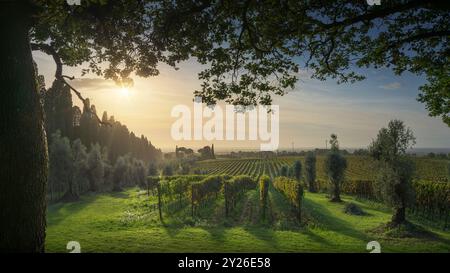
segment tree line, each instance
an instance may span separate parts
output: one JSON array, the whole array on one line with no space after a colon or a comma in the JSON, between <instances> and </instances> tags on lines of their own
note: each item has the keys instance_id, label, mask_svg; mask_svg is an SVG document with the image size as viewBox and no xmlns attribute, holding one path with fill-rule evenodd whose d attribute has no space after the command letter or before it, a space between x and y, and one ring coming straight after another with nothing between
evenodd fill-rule
<instances>
[{"instance_id":1,"label":"tree line","mask_svg":"<svg viewBox=\"0 0 450 273\"><path fill-rule=\"evenodd\" d=\"M151 142L143 135L139 137L129 130L127 126L115 120L114 116L110 116L104 111L100 123L97 119L97 113L95 105L91 105L89 99L85 99L83 109L73 105L72 98L69 87L56 79L50 88L46 89L41 87L40 93L44 107L45 121L45 128L48 136L59 130L62 136L66 137L72 142L79 138L83 144L89 148L93 145L97 144L108 149L108 159L114 164L119 157L128 154L145 162L157 160L161 158L162 154L160 150L153 146ZM51 143L51 138L47 141Z\"/></svg>"},{"instance_id":2,"label":"tree line","mask_svg":"<svg viewBox=\"0 0 450 273\"><path fill-rule=\"evenodd\" d=\"M161 160L162 154L160 150L155 148L145 136L138 137L124 125L115 120L113 116L108 117L107 112L103 113L100 123L97 119L95 105L90 105L89 99L85 100L83 109L73 105L70 90L68 86L56 80L50 88L41 87L41 97L43 101L49 147L49 164L48 201L73 201L78 199L81 194L88 192L105 191L112 190L119 191L123 187L144 183L150 167Z\"/></svg>"}]
</instances>

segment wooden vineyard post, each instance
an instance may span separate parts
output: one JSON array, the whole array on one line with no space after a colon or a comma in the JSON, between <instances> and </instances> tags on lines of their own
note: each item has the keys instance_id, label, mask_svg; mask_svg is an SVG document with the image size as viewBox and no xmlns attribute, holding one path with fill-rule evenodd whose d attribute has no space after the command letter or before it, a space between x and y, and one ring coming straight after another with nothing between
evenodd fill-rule
<instances>
[{"instance_id":1,"label":"wooden vineyard post","mask_svg":"<svg viewBox=\"0 0 450 273\"><path fill-rule=\"evenodd\" d=\"M226 182L224 182L223 187L224 196L225 202L224 201L225 207L225 217L228 217L229 211L229 204L228 191L227 193L228 189L228 183Z\"/></svg>"},{"instance_id":2,"label":"wooden vineyard post","mask_svg":"<svg viewBox=\"0 0 450 273\"><path fill-rule=\"evenodd\" d=\"M303 187L302 186L298 180L296 186L296 187L298 203L298 220L301 225L302 219L302 204L304 193Z\"/></svg>"},{"instance_id":3,"label":"wooden vineyard post","mask_svg":"<svg viewBox=\"0 0 450 273\"><path fill-rule=\"evenodd\" d=\"M193 219L194 215L194 199L195 195L194 194L194 188L192 184L191 187L191 216Z\"/></svg>"},{"instance_id":4,"label":"wooden vineyard post","mask_svg":"<svg viewBox=\"0 0 450 273\"><path fill-rule=\"evenodd\" d=\"M161 195L161 187L159 182L158 181L157 187L158 203L159 217L161 222L163 222L162 214L162 210Z\"/></svg>"},{"instance_id":5,"label":"wooden vineyard post","mask_svg":"<svg viewBox=\"0 0 450 273\"><path fill-rule=\"evenodd\" d=\"M302 210L302 199L299 200L298 209L298 220L301 225L302 219L302 214L301 216Z\"/></svg>"}]
</instances>

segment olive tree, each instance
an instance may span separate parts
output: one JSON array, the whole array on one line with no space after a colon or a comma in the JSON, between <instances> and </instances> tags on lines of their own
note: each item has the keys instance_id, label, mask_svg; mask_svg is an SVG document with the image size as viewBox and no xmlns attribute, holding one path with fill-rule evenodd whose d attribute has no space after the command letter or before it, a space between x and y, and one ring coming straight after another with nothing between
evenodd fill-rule
<instances>
[{"instance_id":1,"label":"olive tree","mask_svg":"<svg viewBox=\"0 0 450 273\"><path fill-rule=\"evenodd\" d=\"M378 133L377 138L373 141L369 147L369 151L372 157L378 161L378 176L376 180L375 187L376 192L380 195L380 197L393 207L395 211L390 224L392 226L396 226L402 224L406 221L406 207L413 197L412 180L415 167L412 160L406 155L407 149L412 147L415 143L415 138L411 129L406 127L402 121L398 120L391 120L386 128L381 128Z\"/></svg>"},{"instance_id":2,"label":"olive tree","mask_svg":"<svg viewBox=\"0 0 450 273\"><path fill-rule=\"evenodd\" d=\"M49 173L50 198L53 200L57 200L64 196L66 192L70 194L73 187L73 172L74 168L73 163L73 156L70 144L69 139L65 137L62 137L60 131L56 131L51 138L51 144L49 148L49 156L50 160Z\"/></svg>"},{"instance_id":3,"label":"olive tree","mask_svg":"<svg viewBox=\"0 0 450 273\"><path fill-rule=\"evenodd\" d=\"M283 167L282 165L279 171L279 176L285 176L285 177L289 176L289 167L287 165L283 165Z\"/></svg>"},{"instance_id":4,"label":"olive tree","mask_svg":"<svg viewBox=\"0 0 450 273\"><path fill-rule=\"evenodd\" d=\"M113 171L113 191L122 191L122 185L124 184L128 170L128 165L126 159L122 156L116 160Z\"/></svg>"},{"instance_id":5,"label":"olive tree","mask_svg":"<svg viewBox=\"0 0 450 273\"><path fill-rule=\"evenodd\" d=\"M317 192L316 179L316 157L314 153L309 151L306 155L305 160L305 177L309 192Z\"/></svg>"},{"instance_id":6,"label":"olive tree","mask_svg":"<svg viewBox=\"0 0 450 273\"><path fill-rule=\"evenodd\" d=\"M302 165L300 161L298 160L297 159L294 163L293 168L293 175L297 181L300 181L302 174Z\"/></svg>"},{"instance_id":7,"label":"olive tree","mask_svg":"<svg viewBox=\"0 0 450 273\"><path fill-rule=\"evenodd\" d=\"M78 187L77 189L73 188L73 195L78 195L85 192L89 190L89 182L87 173L88 169L88 165L87 161L88 155L85 147L82 143L80 139L76 139L72 144L72 152L73 156L74 172L73 181L75 181Z\"/></svg>"},{"instance_id":8,"label":"olive tree","mask_svg":"<svg viewBox=\"0 0 450 273\"><path fill-rule=\"evenodd\" d=\"M87 163L87 171L89 183L89 190L93 192L100 190L103 185L104 177L104 165L101 148L99 144L95 144L91 146L91 149L88 154Z\"/></svg>"},{"instance_id":9,"label":"olive tree","mask_svg":"<svg viewBox=\"0 0 450 273\"><path fill-rule=\"evenodd\" d=\"M329 142L331 145L331 150L327 155L324 163L325 173L327 174L330 185L330 200L333 202L341 202L340 193L341 185L344 181L344 174L347 167L347 161L344 156L340 153L339 148L339 144L337 139L337 135L332 134Z\"/></svg>"}]
</instances>

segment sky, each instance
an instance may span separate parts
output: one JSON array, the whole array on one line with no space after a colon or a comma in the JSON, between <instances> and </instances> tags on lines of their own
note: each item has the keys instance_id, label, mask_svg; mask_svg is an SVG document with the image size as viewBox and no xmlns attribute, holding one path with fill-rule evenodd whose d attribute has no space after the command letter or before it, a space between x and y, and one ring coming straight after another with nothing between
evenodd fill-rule
<instances>
[{"instance_id":1,"label":"sky","mask_svg":"<svg viewBox=\"0 0 450 273\"><path fill-rule=\"evenodd\" d=\"M382 126L386 126L390 119L401 119L412 129L417 139L416 148L450 148L450 128L442 122L439 117L429 117L425 105L417 101L418 87L426 81L422 77L406 73L398 77L387 69L358 70L368 77L359 83L338 85L334 80L321 81L310 79L308 71L300 71L298 75L300 79L295 88L282 97L274 97L274 104L279 105L279 149L324 148L326 140L332 132L337 134L342 148L366 148ZM161 64L159 76L148 78L134 77L134 86L126 92L112 82L90 75L81 76L81 67L64 67L64 75L77 77L72 84L95 105L99 115L106 111L124 124L137 135L145 135L156 147L166 151L173 151L176 145L197 148L214 143L216 151L259 149L262 140L208 141L204 140L192 141L175 141L171 135L171 128L177 118L171 116L172 109L177 105L185 105L193 109L193 91L200 88L200 82L197 78L197 74L203 68L192 59L180 65L177 71L170 67ZM47 88L52 84L55 68L52 59L44 54L35 51L34 58L38 65L39 73L45 76ZM74 104L81 105L77 98L73 96Z\"/></svg>"}]
</instances>

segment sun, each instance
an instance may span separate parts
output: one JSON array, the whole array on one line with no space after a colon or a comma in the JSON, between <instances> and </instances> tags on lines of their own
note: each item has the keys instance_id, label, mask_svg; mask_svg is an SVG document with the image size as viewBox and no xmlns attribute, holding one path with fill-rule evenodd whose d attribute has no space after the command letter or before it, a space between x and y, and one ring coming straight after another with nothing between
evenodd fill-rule
<instances>
[{"instance_id":1,"label":"sun","mask_svg":"<svg viewBox=\"0 0 450 273\"><path fill-rule=\"evenodd\" d=\"M128 97L130 96L130 92L129 88L125 87L123 87L119 89L119 93L121 97Z\"/></svg>"}]
</instances>

